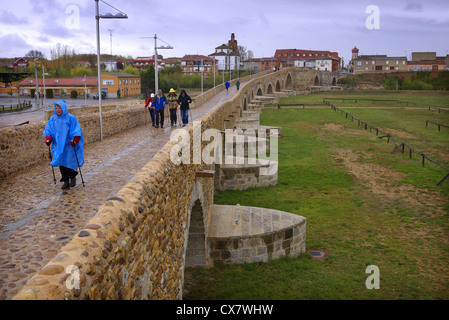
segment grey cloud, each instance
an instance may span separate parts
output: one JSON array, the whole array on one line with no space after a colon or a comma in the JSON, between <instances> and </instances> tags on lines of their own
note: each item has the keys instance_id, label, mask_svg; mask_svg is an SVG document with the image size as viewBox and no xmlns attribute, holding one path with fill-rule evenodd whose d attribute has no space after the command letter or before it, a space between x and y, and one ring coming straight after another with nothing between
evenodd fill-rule
<instances>
[{"instance_id":1,"label":"grey cloud","mask_svg":"<svg viewBox=\"0 0 449 320\"><path fill-rule=\"evenodd\" d=\"M0 43L9 44L6 46L0 46L0 56L7 56L9 55L5 52L14 52L18 55L24 55L31 49L33 49L33 46L27 43L21 36L14 34L7 34L1 37L0 38Z\"/></svg>"},{"instance_id":2,"label":"grey cloud","mask_svg":"<svg viewBox=\"0 0 449 320\"><path fill-rule=\"evenodd\" d=\"M28 22L28 18L26 17L20 18L16 17L13 13L10 12L5 10L1 10L0 13L0 21L4 24L14 25L27 24Z\"/></svg>"},{"instance_id":3,"label":"grey cloud","mask_svg":"<svg viewBox=\"0 0 449 320\"><path fill-rule=\"evenodd\" d=\"M418 3L410 2L412 3L408 3L404 8L403 11L414 12L422 12L423 10L422 4Z\"/></svg>"}]
</instances>

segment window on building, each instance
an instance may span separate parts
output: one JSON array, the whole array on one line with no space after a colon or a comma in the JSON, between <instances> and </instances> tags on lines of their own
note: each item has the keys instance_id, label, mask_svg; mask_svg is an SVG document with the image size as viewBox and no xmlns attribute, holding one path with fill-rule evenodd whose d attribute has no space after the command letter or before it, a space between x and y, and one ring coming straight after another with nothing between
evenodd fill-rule
<instances>
[{"instance_id":1,"label":"window on building","mask_svg":"<svg viewBox=\"0 0 449 320\"><path fill-rule=\"evenodd\" d=\"M373 59L372 64L375 64L375 61Z\"/></svg>"},{"instance_id":2,"label":"window on building","mask_svg":"<svg viewBox=\"0 0 449 320\"><path fill-rule=\"evenodd\" d=\"M397 66L399 63L399 61L396 61Z\"/></svg>"},{"instance_id":3,"label":"window on building","mask_svg":"<svg viewBox=\"0 0 449 320\"><path fill-rule=\"evenodd\" d=\"M386 64L389 64L389 61L386 61Z\"/></svg>"},{"instance_id":4,"label":"window on building","mask_svg":"<svg viewBox=\"0 0 449 320\"><path fill-rule=\"evenodd\" d=\"M357 63L357 65L361 66L359 65L363 64L359 61Z\"/></svg>"}]
</instances>

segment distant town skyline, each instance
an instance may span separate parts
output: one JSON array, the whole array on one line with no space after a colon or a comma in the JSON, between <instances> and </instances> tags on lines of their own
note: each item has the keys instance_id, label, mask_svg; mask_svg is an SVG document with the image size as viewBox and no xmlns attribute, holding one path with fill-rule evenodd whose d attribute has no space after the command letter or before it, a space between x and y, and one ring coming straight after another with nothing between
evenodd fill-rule
<instances>
[{"instance_id":1,"label":"distant town skyline","mask_svg":"<svg viewBox=\"0 0 449 320\"><path fill-rule=\"evenodd\" d=\"M101 53L111 54L111 43L110 32L112 32L112 54L126 56L150 56L154 54L154 40L141 38L157 35L161 40L158 45L172 44L173 50L159 50L164 57L182 57L188 54L210 55L216 47L227 42L233 32L239 44L254 52L254 57L272 57L277 49L325 50L338 52L346 66L351 58L351 51L356 45L360 55L375 54L410 57L412 51L431 51L442 57L448 54L449 46L446 38L449 33L449 1L435 0L420 2L412 0L381 1L334 1L326 0L313 2L298 0L281 0L277 1L257 0L238 1L192 0L187 3L179 0L140 0L125 2L109 0L99 2L100 14L117 13L114 6L128 15L128 19L112 20L100 19ZM34 2L30 0L18 0L13 2L2 3L0 10L0 57L22 57L31 50L40 50L50 59L50 51L58 43L69 46L79 53L96 53L95 0L80 0L76 2L49 0Z\"/></svg>"}]
</instances>

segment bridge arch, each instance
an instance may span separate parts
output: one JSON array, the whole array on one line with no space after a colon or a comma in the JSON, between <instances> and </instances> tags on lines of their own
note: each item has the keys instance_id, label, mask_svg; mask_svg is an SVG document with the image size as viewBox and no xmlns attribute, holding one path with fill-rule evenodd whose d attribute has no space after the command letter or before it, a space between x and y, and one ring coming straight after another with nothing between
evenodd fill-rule
<instances>
[{"instance_id":1,"label":"bridge arch","mask_svg":"<svg viewBox=\"0 0 449 320\"><path fill-rule=\"evenodd\" d=\"M198 198L194 203L190 215L190 219L187 244L186 250L185 267L206 267L207 263L206 238L206 230L204 222L205 220L205 216L201 202Z\"/></svg>"},{"instance_id":2,"label":"bridge arch","mask_svg":"<svg viewBox=\"0 0 449 320\"><path fill-rule=\"evenodd\" d=\"M293 83L291 73L288 73L286 80L286 89L291 90L293 89Z\"/></svg>"},{"instance_id":3,"label":"bridge arch","mask_svg":"<svg viewBox=\"0 0 449 320\"><path fill-rule=\"evenodd\" d=\"M259 87L256 94L258 96L263 96L263 91L261 87Z\"/></svg>"},{"instance_id":4,"label":"bridge arch","mask_svg":"<svg viewBox=\"0 0 449 320\"><path fill-rule=\"evenodd\" d=\"M280 92L281 90L280 82L278 79L276 82L275 90L276 92Z\"/></svg>"},{"instance_id":5,"label":"bridge arch","mask_svg":"<svg viewBox=\"0 0 449 320\"><path fill-rule=\"evenodd\" d=\"M208 214L207 196L204 191L208 187L204 187L202 182L197 179L194 184L190 198L190 204L188 208L188 221L186 222L184 239L186 239L184 246L184 255L185 259L184 268L189 267L207 267L210 260L207 248L207 233L206 231L208 226L207 222Z\"/></svg>"},{"instance_id":6,"label":"bridge arch","mask_svg":"<svg viewBox=\"0 0 449 320\"><path fill-rule=\"evenodd\" d=\"M336 86L337 84L337 82L336 77L333 77L332 82L332 86Z\"/></svg>"},{"instance_id":7,"label":"bridge arch","mask_svg":"<svg viewBox=\"0 0 449 320\"><path fill-rule=\"evenodd\" d=\"M316 75L314 79L314 86L319 86L321 85L320 80L318 75Z\"/></svg>"},{"instance_id":8,"label":"bridge arch","mask_svg":"<svg viewBox=\"0 0 449 320\"><path fill-rule=\"evenodd\" d=\"M273 94L273 88L271 84L272 83L269 83L267 89L267 94Z\"/></svg>"}]
</instances>

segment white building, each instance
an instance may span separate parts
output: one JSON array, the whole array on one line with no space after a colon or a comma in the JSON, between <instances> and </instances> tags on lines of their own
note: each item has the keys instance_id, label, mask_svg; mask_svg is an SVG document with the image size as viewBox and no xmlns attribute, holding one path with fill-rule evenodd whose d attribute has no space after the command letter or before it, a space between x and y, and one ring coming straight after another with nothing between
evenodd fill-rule
<instances>
[{"instance_id":1,"label":"white building","mask_svg":"<svg viewBox=\"0 0 449 320\"><path fill-rule=\"evenodd\" d=\"M332 59L328 58L324 58L322 59L317 59L316 62L315 66L316 70L323 71L332 71Z\"/></svg>"},{"instance_id":2,"label":"white building","mask_svg":"<svg viewBox=\"0 0 449 320\"><path fill-rule=\"evenodd\" d=\"M105 57L104 62L105 68L107 72L110 72L117 71L117 61L116 59L106 58Z\"/></svg>"},{"instance_id":3,"label":"white building","mask_svg":"<svg viewBox=\"0 0 449 320\"><path fill-rule=\"evenodd\" d=\"M222 44L222 45L216 48L215 49L215 53L209 55L209 56L214 58L217 60L218 66L218 70L221 71L237 70L240 65L240 56L232 51L232 49L224 44Z\"/></svg>"}]
</instances>

